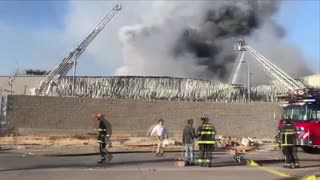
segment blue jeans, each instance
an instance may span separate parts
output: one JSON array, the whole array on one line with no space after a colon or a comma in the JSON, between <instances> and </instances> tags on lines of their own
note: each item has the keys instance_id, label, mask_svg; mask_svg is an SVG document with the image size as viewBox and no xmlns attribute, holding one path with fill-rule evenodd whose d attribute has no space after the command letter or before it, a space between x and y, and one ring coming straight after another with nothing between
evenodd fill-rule
<instances>
[{"instance_id":1,"label":"blue jeans","mask_svg":"<svg viewBox=\"0 0 320 180\"><path fill-rule=\"evenodd\" d=\"M192 144L185 144L185 161L188 161L190 163L194 162L194 151L193 149L194 145Z\"/></svg>"}]
</instances>

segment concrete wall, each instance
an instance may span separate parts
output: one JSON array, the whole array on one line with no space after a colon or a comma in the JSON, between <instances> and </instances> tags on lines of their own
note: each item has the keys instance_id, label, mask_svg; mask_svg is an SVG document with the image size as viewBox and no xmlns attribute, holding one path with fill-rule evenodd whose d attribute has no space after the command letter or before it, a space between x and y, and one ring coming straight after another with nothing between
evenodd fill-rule
<instances>
[{"instance_id":1,"label":"concrete wall","mask_svg":"<svg viewBox=\"0 0 320 180\"><path fill-rule=\"evenodd\" d=\"M43 78L46 78L43 76L14 76L15 80L13 82L12 90L12 94L17 95L30 95L30 88L33 88L37 86ZM3 96L11 94L11 88L8 82L9 82L9 80L10 76L0 76L0 97L1 95Z\"/></svg>"},{"instance_id":2,"label":"concrete wall","mask_svg":"<svg viewBox=\"0 0 320 180\"><path fill-rule=\"evenodd\" d=\"M51 132L65 133L69 132L76 133L85 133L93 131L97 127L98 122L94 120L93 115L97 112L101 112L105 113L112 124L116 134L122 133L132 135L145 135L149 127L156 122L159 118L163 118L166 122L165 123L171 133L180 133L184 126L188 118L194 118L197 126L199 116L203 114L208 114L215 126L219 134L228 135L257 137L272 136L276 128L281 108L278 104L270 103L234 104L210 103L201 102L157 101L129 100L95 99L84 98L48 97L24 96L15 96L8 96L7 119L7 129L20 129L20 132L30 132L37 133L41 131L47 133L47 128Z\"/></svg>"},{"instance_id":3,"label":"concrete wall","mask_svg":"<svg viewBox=\"0 0 320 180\"><path fill-rule=\"evenodd\" d=\"M58 86L53 88L52 96L58 96L69 97L74 96L92 98L106 98L129 99L136 99L147 100L151 99L156 100L170 100L201 101L225 103L242 103L247 101L246 97L247 93L244 89L234 88L233 86L219 82L183 78L165 77L154 77L124 76L96 77L76 77L75 88L73 88L73 77L67 77L61 78L58 82ZM261 85L251 88L251 100L255 102L279 102L275 95L287 92L287 89L276 86ZM12 94L17 95L30 95L30 89L38 86L44 76L16 76L14 82L13 80ZM11 88L8 83L10 77L0 76L0 97L10 94ZM304 83L310 86L318 87L320 80L319 75L316 75L303 78Z\"/></svg>"},{"instance_id":4,"label":"concrete wall","mask_svg":"<svg viewBox=\"0 0 320 180\"><path fill-rule=\"evenodd\" d=\"M205 101L209 102L230 103L241 103L246 102L246 90L239 88L235 88L231 85L219 82L205 80L182 78L172 77L128 76L93 77L85 77L77 76L74 87L73 77L67 77L62 78L57 82L58 86L56 86L51 90L50 96L57 96L70 97L74 96L78 97L95 98L113 98L122 99L165 100ZM37 87L40 81L46 77L40 76L15 76L13 81L12 92L13 95L31 95L31 88ZM282 92L281 89L270 86L251 87L251 100L257 102L277 102L276 94ZM0 76L0 96L5 96L10 94L11 88L8 82L9 82L10 77Z\"/></svg>"}]
</instances>

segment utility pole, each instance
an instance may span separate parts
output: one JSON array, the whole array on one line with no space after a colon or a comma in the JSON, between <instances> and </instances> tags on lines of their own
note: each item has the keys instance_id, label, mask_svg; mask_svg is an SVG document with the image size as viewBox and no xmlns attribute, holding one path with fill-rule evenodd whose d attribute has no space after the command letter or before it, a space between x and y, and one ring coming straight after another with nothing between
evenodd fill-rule
<instances>
[{"instance_id":1,"label":"utility pole","mask_svg":"<svg viewBox=\"0 0 320 180\"><path fill-rule=\"evenodd\" d=\"M13 82L15 79L15 78L13 75L11 78L10 76L8 83L10 87L10 95L14 94L13 93Z\"/></svg>"},{"instance_id":2,"label":"utility pole","mask_svg":"<svg viewBox=\"0 0 320 180\"><path fill-rule=\"evenodd\" d=\"M76 79L76 68L77 64L76 59L75 57L74 60L73 65L74 63L73 72L73 84L72 95L74 98L75 95L75 91L76 81L75 77Z\"/></svg>"},{"instance_id":3,"label":"utility pole","mask_svg":"<svg viewBox=\"0 0 320 180\"><path fill-rule=\"evenodd\" d=\"M248 82L246 83L248 83L248 87L247 92L248 90L247 94L248 92L248 103L252 102L251 101L251 75L250 64L247 60L247 70L248 76L247 74L248 78Z\"/></svg>"},{"instance_id":4,"label":"utility pole","mask_svg":"<svg viewBox=\"0 0 320 180\"><path fill-rule=\"evenodd\" d=\"M247 91L248 103L252 102L251 101L251 74L250 65L248 61L242 60L241 59L241 63L246 63L247 65ZM245 74L244 76L244 88L245 86L245 80L246 82Z\"/></svg>"}]
</instances>

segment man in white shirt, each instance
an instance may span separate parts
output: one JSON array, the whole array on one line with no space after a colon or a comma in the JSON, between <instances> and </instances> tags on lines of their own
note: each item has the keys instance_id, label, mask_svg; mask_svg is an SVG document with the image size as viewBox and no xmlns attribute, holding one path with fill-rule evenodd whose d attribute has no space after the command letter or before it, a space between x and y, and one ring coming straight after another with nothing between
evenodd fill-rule
<instances>
[{"instance_id":1,"label":"man in white shirt","mask_svg":"<svg viewBox=\"0 0 320 180\"><path fill-rule=\"evenodd\" d=\"M157 136L158 143L157 145L156 156L163 156L164 153L163 148L163 141L165 137L168 138L168 132L166 127L164 127L164 120L162 119L161 118L158 122L158 123L153 129L151 133L151 136Z\"/></svg>"}]
</instances>

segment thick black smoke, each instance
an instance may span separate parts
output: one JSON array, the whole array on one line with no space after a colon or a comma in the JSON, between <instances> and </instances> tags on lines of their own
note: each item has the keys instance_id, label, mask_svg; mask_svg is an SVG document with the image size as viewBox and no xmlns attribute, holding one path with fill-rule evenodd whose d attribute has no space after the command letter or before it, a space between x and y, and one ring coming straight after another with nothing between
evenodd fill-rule
<instances>
[{"instance_id":1,"label":"thick black smoke","mask_svg":"<svg viewBox=\"0 0 320 180\"><path fill-rule=\"evenodd\" d=\"M277 64L287 72L296 72L295 75L305 75L308 70L303 63L300 53L282 39L284 32L281 27L276 24L272 18L277 11L280 5L280 1L276 0L214 0L210 1L165 1L153 6L155 8L150 10L151 14L143 14L150 19L143 24L123 27L120 33L121 42L123 46L124 66L117 70L117 75L137 75L176 76L192 78L200 78L204 79L226 81L229 77L235 63L237 52L234 48L234 44L241 38L252 40L253 47ZM259 81L265 83L266 81L265 77L259 77L262 71L260 70L253 72ZM290 69L286 69L286 67L290 63Z\"/></svg>"},{"instance_id":2,"label":"thick black smoke","mask_svg":"<svg viewBox=\"0 0 320 180\"><path fill-rule=\"evenodd\" d=\"M203 19L197 30L191 29L186 29L180 36L179 40L176 44L174 50L173 55L177 57L182 56L186 53L192 53L196 59L196 63L206 67L208 71L207 78L211 79L217 77L222 80L226 80L228 77L236 59L236 53L238 53L231 48L233 48L231 39L235 40L241 37L249 36L253 31L257 29L276 11L278 4L276 1L256 1L247 0L243 1L230 1L225 3L218 7L216 6L214 0L210 4L211 8L203 12L204 14ZM282 35L280 30L278 36ZM282 28L275 26L275 28L280 29Z\"/></svg>"}]
</instances>

